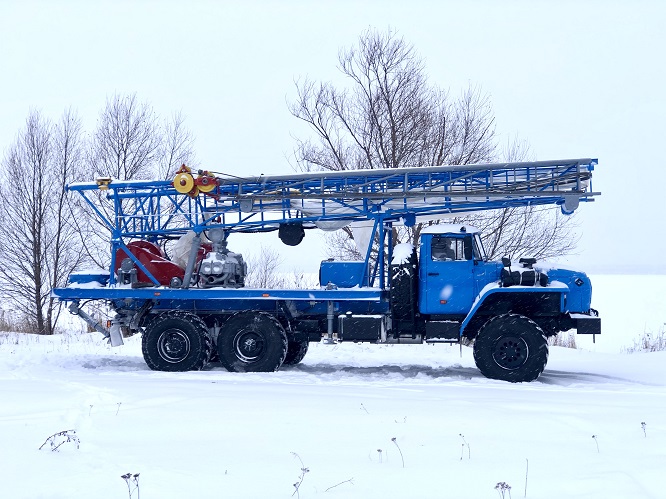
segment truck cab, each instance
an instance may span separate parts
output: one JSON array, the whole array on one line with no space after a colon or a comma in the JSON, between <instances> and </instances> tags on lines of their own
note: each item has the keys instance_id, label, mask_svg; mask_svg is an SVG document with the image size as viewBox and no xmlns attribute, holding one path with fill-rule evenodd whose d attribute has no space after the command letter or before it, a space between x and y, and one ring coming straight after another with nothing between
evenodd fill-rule
<instances>
[{"instance_id":1,"label":"truck cab","mask_svg":"<svg viewBox=\"0 0 666 499\"><path fill-rule=\"evenodd\" d=\"M419 249L419 292L418 308L421 314L436 315L467 315L475 299L486 285L499 279L502 266L495 262L488 262L478 229L464 225L442 224L427 227L422 231Z\"/></svg>"}]
</instances>

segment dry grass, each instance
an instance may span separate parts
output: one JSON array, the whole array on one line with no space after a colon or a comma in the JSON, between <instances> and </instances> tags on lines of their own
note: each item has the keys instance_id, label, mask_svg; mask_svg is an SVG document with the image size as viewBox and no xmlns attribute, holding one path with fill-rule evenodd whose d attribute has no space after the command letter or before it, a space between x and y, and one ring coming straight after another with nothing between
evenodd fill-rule
<instances>
[{"instance_id":1,"label":"dry grass","mask_svg":"<svg viewBox=\"0 0 666 499\"><path fill-rule=\"evenodd\" d=\"M575 333L570 331L564 331L566 332L561 332L554 336L548 337L548 344L551 346L558 346L568 348L577 349Z\"/></svg>"},{"instance_id":2,"label":"dry grass","mask_svg":"<svg viewBox=\"0 0 666 499\"><path fill-rule=\"evenodd\" d=\"M633 346L626 348L625 352L629 353L662 351L666 350L666 327L662 326L660 330L656 333L644 330L641 335L634 339Z\"/></svg>"}]
</instances>

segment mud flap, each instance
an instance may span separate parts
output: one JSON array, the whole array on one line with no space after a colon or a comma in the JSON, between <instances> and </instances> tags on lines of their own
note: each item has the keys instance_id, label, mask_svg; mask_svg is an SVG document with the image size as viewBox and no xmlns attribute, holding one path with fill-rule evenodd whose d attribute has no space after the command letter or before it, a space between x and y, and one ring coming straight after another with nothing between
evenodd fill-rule
<instances>
[{"instance_id":1,"label":"mud flap","mask_svg":"<svg viewBox=\"0 0 666 499\"><path fill-rule=\"evenodd\" d=\"M124 343L122 336L121 328L120 324L112 324L112 325L109 331L109 340L112 347L122 346Z\"/></svg>"}]
</instances>

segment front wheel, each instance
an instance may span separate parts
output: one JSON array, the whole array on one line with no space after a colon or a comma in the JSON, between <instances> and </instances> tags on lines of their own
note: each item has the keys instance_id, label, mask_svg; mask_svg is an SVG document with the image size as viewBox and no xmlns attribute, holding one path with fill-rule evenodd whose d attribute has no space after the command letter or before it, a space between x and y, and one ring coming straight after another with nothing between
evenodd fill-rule
<instances>
[{"instance_id":1,"label":"front wheel","mask_svg":"<svg viewBox=\"0 0 666 499\"><path fill-rule=\"evenodd\" d=\"M483 325L475 339L473 352L476 365L483 375L489 378L513 382L526 382L535 380L544 371L548 358L548 345L542 329L534 322L525 316L514 314L506 314L492 318Z\"/></svg>"},{"instance_id":2,"label":"front wheel","mask_svg":"<svg viewBox=\"0 0 666 499\"><path fill-rule=\"evenodd\" d=\"M232 372L268 372L277 371L281 366L286 356L288 343L286 333L279 321L269 314L264 312L239 312L232 316L223 324L218 337L217 347L220 361L225 368Z\"/></svg>"}]
</instances>

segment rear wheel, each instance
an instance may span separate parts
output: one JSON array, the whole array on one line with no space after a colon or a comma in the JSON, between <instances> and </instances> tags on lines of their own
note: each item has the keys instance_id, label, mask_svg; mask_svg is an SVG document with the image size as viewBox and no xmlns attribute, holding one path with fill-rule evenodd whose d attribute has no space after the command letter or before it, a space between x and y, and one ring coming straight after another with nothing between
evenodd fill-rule
<instances>
[{"instance_id":1,"label":"rear wheel","mask_svg":"<svg viewBox=\"0 0 666 499\"><path fill-rule=\"evenodd\" d=\"M199 317L191 313L178 311L169 311L159 315L148 324L142 336L142 351L145 360L150 369L162 371L185 371L202 369L209 361L212 344L205 322Z\"/></svg>"},{"instance_id":2,"label":"rear wheel","mask_svg":"<svg viewBox=\"0 0 666 499\"><path fill-rule=\"evenodd\" d=\"M262 312L239 312L231 317L223 324L218 337L217 345L220 361L227 370L234 372L267 372L278 371L286 356L288 343L285 331L279 321L269 314Z\"/></svg>"},{"instance_id":3,"label":"rear wheel","mask_svg":"<svg viewBox=\"0 0 666 499\"><path fill-rule=\"evenodd\" d=\"M295 365L301 362L304 358L308 350L309 343L306 339L302 341L289 341L286 356L283 362L283 365Z\"/></svg>"},{"instance_id":4,"label":"rear wheel","mask_svg":"<svg viewBox=\"0 0 666 499\"><path fill-rule=\"evenodd\" d=\"M474 343L474 358L477 366L485 377L514 382L534 381L542 373L545 368L548 358L548 345L542 329L534 322L525 316L514 314L505 314L493 318L486 322L479 331Z\"/></svg>"}]
</instances>

